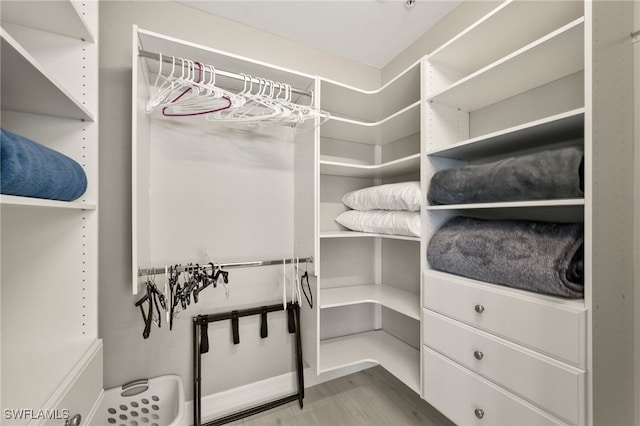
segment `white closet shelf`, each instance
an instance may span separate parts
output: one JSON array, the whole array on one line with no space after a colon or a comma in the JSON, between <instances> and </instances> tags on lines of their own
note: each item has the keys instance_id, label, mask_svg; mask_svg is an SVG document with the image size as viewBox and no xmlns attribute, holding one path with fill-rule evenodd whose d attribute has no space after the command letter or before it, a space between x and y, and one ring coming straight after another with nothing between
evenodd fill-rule
<instances>
[{"instance_id":1,"label":"white closet shelf","mask_svg":"<svg viewBox=\"0 0 640 426\"><path fill-rule=\"evenodd\" d=\"M467 204L444 205L426 206L428 211L442 210L480 209L505 208L547 207L562 206L579 206L584 205L584 198L578 198L576 199L564 199L542 200L528 201L506 202L483 203Z\"/></svg>"},{"instance_id":2,"label":"white closet shelf","mask_svg":"<svg viewBox=\"0 0 640 426\"><path fill-rule=\"evenodd\" d=\"M83 103L74 97L71 92L50 76L44 67L2 28L1 33L2 42L1 47L2 101L2 109L20 112L32 113L91 121L95 121L95 117Z\"/></svg>"},{"instance_id":3,"label":"white closet shelf","mask_svg":"<svg viewBox=\"0 0 640 426\"><path fill-rule=\"evenodd\" d=\"M89 210L96 210L96 205L94 204L75 201L71 202L43 199L27 197L8 195L0 195L0 205L5 206L17 206L39 208L57 208L66 209Z\"/></svg>"},{"instance_id":4,"label":"white closet shelf","mask_svg":"<svg viewBox=\"0 0 640 426\"><path fill-rule=\"evenodd\" d=\"M573 21L583 15L583 5L579 2L534 2L508 1L503 3L475 23L430 54L427 59L431 63L440 64L467 75L496 60L537 39L569 22Z\"/></svg>"},{"instance_id":5,"label":"white closet shelf","mask_svg":"<svg viewBox=\"0 0 640 426\"><path fill-rule=\"evenodd\" d=\"M91 42L95 41L96 37L83 16L83 12L79 10L72 0L61 0L59 1L10 1L2 3L2 20L20 25Z\"/></svg>"},{"instance_id":6,"label":"white closet shelf","mask_svg":"<svg viewBox=\"0 0 640 426\"><path fill-rule=\"evenodd\" d=\"M95 352L103 343L94 336L65 342L65 345L55 345L44 348L38 346L38 339L34 338L26 347L15 345L3 345L2 360L3 364L12 367L3 369L2 383L13 383L11 392L3 395L3 403L5 407L25 407L42 408L52 395L47 392L59 387L67 375L76 368L79 362L86 358L88 353Z\"/></svg>"},{"instance_id":7,"label":"white closet shelf","mask_svg":"<svg viewBox=\"0 0 640 426\"><path fill-rule=\"evenodd\" d=\"M427 96L428 101L451 106L468 111L473 111L578 72L584 69L584 18L579 18L559 29L458 81L440 91ZM554 58L552 67L549 63L549 58Z\"/></svg>"},{"instance_id":8,"label":"white closet shelf","mask_svg":"<svg viewBox=\"0 0 640 426\"><path fill-rule=\"evenodd\" d=\"M322 96L321 101L321 108L343 116L358 117L366 121L378 121L407 105L412 104L420 100L420 62L418 61L377 90L365 90L327 79L320 78Z\"/></svg>"},{"instance_id":9,"label":"white closet shelf","mask_svg":"<svg viewBox=\"0 0 640 426\"><path fill-rule=\"evenodd\" d=\"M463 141L449 146L437 148L428 151L426 155L469 161L504 153L551 145L558 142L582 138L584 134L584 107L574 110L533 121Z\"/></svg>"},{"instance_id":10,"label":"white closet shelf","mask_svg":"<svg viewBox=\"0 0 640 426\"><path fill-rule=\"evenodd\" d=\"M367 284L363 285L350 286L321 289L320 292L321 309L365 303L374 303L379 304L416 320L420 320L420 306L419 295L404 291L387 284Z\"/></svg>"},{"instance_id":11,"label":"white closet shelf","mask_svg":"<svg viewBox=\"0 0 640 426\"><path fill-rule=\"evenodd\" d=\"M321 137L367 144L384 145L401 139L419 132L420 128L420 101L417 101L412 104L381 120L376 122L366 122L350 118L341 117L332 115L330 120L325 123L320 127Z\"/></svg>"},{"instance_id":12,"label":"white closet shelf","mask_svg":"<svg viewBox=\"0 0 640 426\"><path fill-rule=\"evenodd\" d=\"M404 236L400 235L384 234L371 233L352 231L321 231L319 236L321 239L338 238L351 238L374 237L403 240L412 241L420 241L419 237Z\"/></svg>"},{"instance_id":13,"label":"white closet shelf","mask_svg":"<svg viewBox=\"0 0 640 426\"><path fill-rule=\"evenodd\" d=\"M420 167L420 153L377 165L366 165L324 160L320 160L320 174L325 175L370 178L385 178L403 175L419 171Z\"/></svg>"},{"instance_id":14,"label":"white closet shelf","mask_svg":"<svg viewBox=\"0 0 640 426\"><path fill-rule=\"evenodd\" d=\"M320 361L319 373L368 362L378 363L415 392L420 393L420 355L419 351L382 330L378 330L320 341Z\"/></svg>"}]
</instances>

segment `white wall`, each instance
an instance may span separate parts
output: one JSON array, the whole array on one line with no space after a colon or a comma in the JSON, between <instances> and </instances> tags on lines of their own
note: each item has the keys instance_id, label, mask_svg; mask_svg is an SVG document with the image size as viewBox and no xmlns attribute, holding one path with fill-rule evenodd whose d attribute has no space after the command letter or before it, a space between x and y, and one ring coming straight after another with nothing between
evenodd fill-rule
<instances>
[{"instance_id":1,"label":"white wall","mask_svg":"<svg viewBox=\"0 0 640 426\"><path fill-rule=\"evenodd\" d=\"M134 379L172 373L182 374L188 399L191 399L190 327L183 325L170 333L154 328L150 339L144 341L142 336L143 325L139 310L132 305L137 298L131 294L131 43L132 24L137 24L142 28L311 74L321 74L330 78L365 87L377 87L380 83L380 71L376 69L342 58L229 21L203 13L177 3L164 1L102 1L100 5L100 176L99 279L100 295L99 333L104 342L104 387L110 388ZM227 353L222 355L221 369L239 357L243 359L243 372L236 375L228 373L216 378L215 389L224 389L264 378L282 368L282 363L270 368L269 357L251 362L252 358L238 353L238 349L225 345ZM243 282L241 273L234 274L237 284ZM216 296L224 298L222 291L218 289ZM189 256L194 253L185 253L185 262ZM226 334L228 330L224 328L219 332Z\"/></svg>"}]
</instances>

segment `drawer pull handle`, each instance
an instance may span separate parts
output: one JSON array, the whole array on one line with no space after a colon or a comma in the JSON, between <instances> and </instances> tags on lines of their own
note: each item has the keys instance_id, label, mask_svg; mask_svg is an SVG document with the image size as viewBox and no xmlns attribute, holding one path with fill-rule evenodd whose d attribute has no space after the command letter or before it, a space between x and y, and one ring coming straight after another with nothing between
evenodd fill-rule
<instances>
[{"instance_id":1,"label":"drawer pull handle","mask_svg":"<svg viewBox=\"0 0 640 426\"><path fill-rule=\"evenodd\" d=\"M478 419L482 419L484 416L484 411L481 409L475 409L474 411L475 415Z\"/></svg>"},{"instance_id":2,"label":"drawer pull handle","mask_svg":"<svg viewBox=\"0 0 640 426\"><path fill-rule=\"evenodd\" d=\"M474 357L478 360L479 360L483 359L484 353L480 351L474 351Z\"/></svg>"},{"instance_id":3,"label":"drawer pull handle","mask_svg":"<svg viewBox=\"0 0 640 426\"><path fill-rule=\"evenodd\" d=\"M483 313L485 309L483 305L478 304L476 305L475 306L475 311L478 313Z\"/></svg>"}]
</instances>

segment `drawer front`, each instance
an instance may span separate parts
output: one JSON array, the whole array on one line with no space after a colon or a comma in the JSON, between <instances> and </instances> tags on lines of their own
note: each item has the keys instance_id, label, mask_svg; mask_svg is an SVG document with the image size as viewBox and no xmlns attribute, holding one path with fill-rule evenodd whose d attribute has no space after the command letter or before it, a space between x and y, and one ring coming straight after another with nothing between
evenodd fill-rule
<instances>
[{"instance_id":1,"label":"drawer front","mask_svg":"<svg viewBox=\"0 0 640 426\"><path fill-rule=\"evenodd\" d=\"M423 343L477 373L495 382L572 424L583 424L585 409L585 372L527 349L438 314L424 309L423 314Z\"/></svg>"},{"instance_id":2,"label":"drawer front","mask_svg":"<svg viewBox=\"0 0 640 426\"><path fill-rule=\"evenodd\" d=\"M503 337L581 368L586 368L586 317L585 310L559 300L541 297L529 296L520 291L503 290L495 286L480 282L437 272L425 272L424 277L423 305L427 308Z\"/></svg>"},{"instance_id":3,"label":"drawer front","mask_svg":"<svg viewBox=\"0 0 640 426\"><path fill-rule=\"evenodd\" d=\"M559 425L564 423L533 406L430 349L423 346L423 398L455 423L461 425Z\"/></svg>"}]
</instances>

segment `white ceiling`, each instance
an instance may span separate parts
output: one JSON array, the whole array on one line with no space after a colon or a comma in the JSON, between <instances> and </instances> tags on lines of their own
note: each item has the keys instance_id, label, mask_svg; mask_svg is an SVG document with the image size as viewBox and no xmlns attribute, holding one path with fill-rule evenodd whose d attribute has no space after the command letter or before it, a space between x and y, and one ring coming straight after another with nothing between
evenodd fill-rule
<instances>
[{"instance_id":1,"label":"white ceiling","mask_svg":"<svg viewBox=\"0 0 640 426\"><path fill-rule=\"evenodd\" d=\"M279 36L297 41L380 69L428 30L462 1L460 0L416 0L414 7L410 9L405 6L405 0L282 1L239 1L176 0L181 3Z\"/></svg>"}]
</instances>

